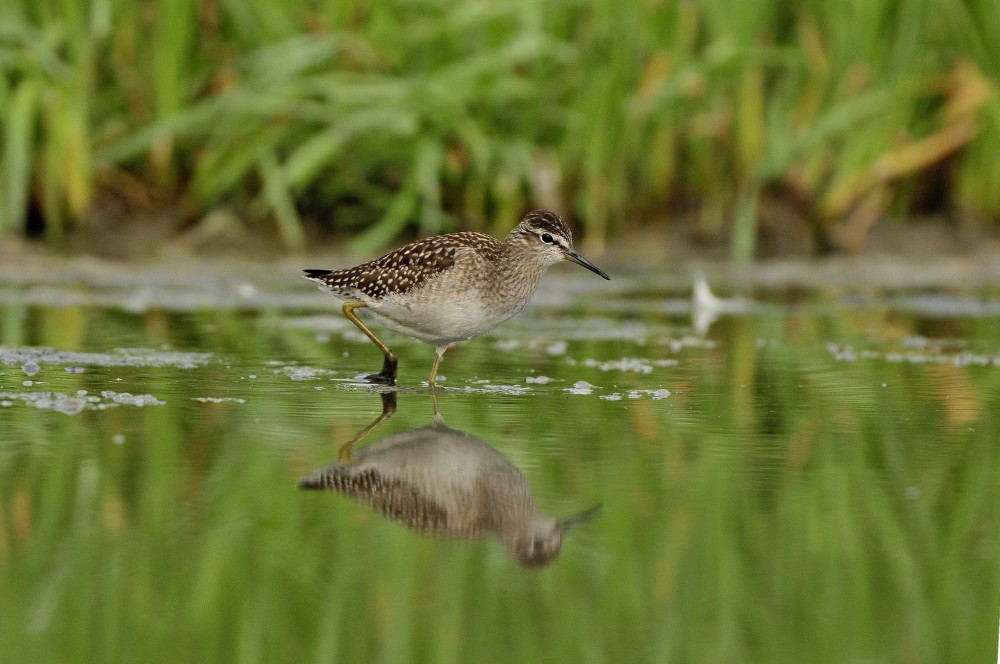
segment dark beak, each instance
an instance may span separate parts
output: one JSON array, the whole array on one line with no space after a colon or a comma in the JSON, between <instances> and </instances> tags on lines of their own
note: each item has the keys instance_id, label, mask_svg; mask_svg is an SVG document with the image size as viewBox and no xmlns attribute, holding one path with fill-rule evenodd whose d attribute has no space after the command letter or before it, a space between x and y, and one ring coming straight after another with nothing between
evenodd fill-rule
<instances>
[{"instance_id":1,"label":"dark beak","mask_svg":"<svg viewBox=\"0 0 1000 664\"><path fill-rule=\"evenodd\" d=\"M573 528L597 516L602 511L602 505L599 504L579 514L570 517L559 522L559 528L564 534Z\"/></svg>"},{"instance_id":2,"label":"dark beak","mask_svg":"<svg viewBox=\"0 0 1000 664\"><path fill-rule=\"evenodd\" d=\"M572 249L568 249L565 253L565 259L575 263L589 270L607 280L610 280L610 276L591 262Z\"/></svg>"}]
</instances>

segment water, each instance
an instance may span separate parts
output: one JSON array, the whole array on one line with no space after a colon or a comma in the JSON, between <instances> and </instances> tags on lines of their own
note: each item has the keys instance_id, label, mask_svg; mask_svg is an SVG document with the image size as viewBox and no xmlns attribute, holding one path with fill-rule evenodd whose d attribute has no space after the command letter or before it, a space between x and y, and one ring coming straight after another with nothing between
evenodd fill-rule
<instances>
[{"instance_id":1,"label":"water","mask_svg":"<svg viewBox=\"0 0 1000 664\"><path fill-rule=\"evenodd\" d=\"M352 496L298 489L298 479L337 461L340 449L382 414L382 394L352 378L380 367L379 353L338 312L338 304L303 283L194 275L106 277L81 285L44 281L0 285L0 661L329 661L944 662L987 661L995 654L1000 581L1000 298L994 293L804 289L743 293L743 300L715 306L718 319L694 325L687 280L597 282L556 269L530 308L491 334L449 351L443 362L439 412L450 428L483 444L520 472L540 513L559 521L601 505L600 512L567 531L557 554L539 569L523 566L497 536L440 538L411 530ZM360 450L425 427L434 421L433 401L424 387L434 350L387 334L401 361L395 412L354 447Z\"/></svg>"}]
</instances>

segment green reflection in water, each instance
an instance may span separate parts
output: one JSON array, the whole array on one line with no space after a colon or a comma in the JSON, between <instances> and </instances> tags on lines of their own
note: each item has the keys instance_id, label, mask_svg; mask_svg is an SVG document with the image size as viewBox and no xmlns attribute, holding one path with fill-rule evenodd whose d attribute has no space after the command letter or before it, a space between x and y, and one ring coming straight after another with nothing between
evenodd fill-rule
<instances>
[{"instance_id":1,"label":"green reflection in water","mask_svg":"<svg viewBox=\"0 0 1000 664\"><path fill-rule=\"evenodd\" d=\"M440 402L449 424L487 441L522 471L546 514L571 514L599 500L604 512L570 535L559 558L543 570L522 569L494 540L452 541L421 536L344 497L299 491L296 479L325 464L382 409L377 395L340 381L377 364L365 342L283 324L279 313L130 314L96 309L31 309L7 305L0 314L4 345L48 344L64 351L103 353L117 347L155 349L143 359L121 362L121 354L41 359L30 377L17 361L0 366L0 661L621 661L704 662L988 661L995 649L1000 560L1000 375L997 319L933 320L879 310L838 309L820 316L782 312L719 320L706 343L689 340L654 313L637 316L647 332L636 339L579 338L557 332L587 327L581 318L563 325L543 312L504 333L455 349ZM402 388L398 413L379 430L379 437L424 426L433 411L426 391ZM431 357L423 345L399 343L402 381L422 379ZM42 391L82 399L66 415L32 395ZM579 380L597 386L584 395L569 391ZM538 341L531 328L550 330Z\"/></svg>"}]
</instances>

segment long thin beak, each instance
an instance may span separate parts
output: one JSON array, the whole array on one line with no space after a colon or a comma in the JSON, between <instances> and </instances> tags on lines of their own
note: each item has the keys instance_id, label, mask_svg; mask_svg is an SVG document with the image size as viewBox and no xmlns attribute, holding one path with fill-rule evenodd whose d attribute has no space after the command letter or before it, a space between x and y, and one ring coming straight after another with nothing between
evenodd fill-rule
<instances>
[{"instance_id":1,"label":"long thin beak","mask_svg":"<svg viewBox=\"0 0 1000 664\"><path fill-rule=\"evenodd\" d=\"M610 276L594 264L572 249L568 249L565 253L565 259L575 263L591 271L605 279L610 281Z\"/></svg>"},{"instance_id":2,"label":"long thin beak","mask_svg":"<svg viewBox=\"0 0 1000 664\"><path fill-rule=\"evenodd\" d=\"M579 514L567 518L559 522L559 528L564 534L573 528L597 516L602 511L602 505L599 504Z\"/></svg>"}]
</instances>

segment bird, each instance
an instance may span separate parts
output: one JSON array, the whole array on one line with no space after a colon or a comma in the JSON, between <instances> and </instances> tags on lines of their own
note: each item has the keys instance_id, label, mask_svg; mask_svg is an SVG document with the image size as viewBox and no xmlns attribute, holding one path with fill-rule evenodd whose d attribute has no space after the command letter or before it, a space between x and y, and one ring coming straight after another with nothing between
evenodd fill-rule
<instances>
[{"instance_id":1,"label":"bird","mask_svg":"<svg viewBox=\"0 0 1000 664\"><path fill-rule=\"evenodd\" d=\"M436 351L428 382L429 389L435 389L437 372L443 355L452 344L482 335L520 312L534 293L544 272L552 265L564 260L575 263L607 280L611 276L574 250L571 230L557 213L545 210L536 210L526 214L502 241L479 232L458 232L434 236L408 244L378 258L354 267L337 270L305 269L304 276L345 302L342 313L384 353L382 371L363 377L370 382L396 385L398 357L357 315L363 311L385 327L434 346Z\"/></svg>"},{"instance_id":2,"label":"bird","mask_svg":"<svg viewBox=\"0 0 1000 664\"><path fill-rule=\"evenodd\" d=\"M493 533L518 564L527 567L540 567L552 563L561 551L564 537L571 528L595 516L601 509L600 505L561 520L539 511L525 475L496 449L480 438L448 426L435 407L434 423L419 428L391 434L357 452L350 451L353 445L395 411L395 395L393 391L388 399L383 394L383 415L340 449L339 462L319 469L299 480L299 488L335 491L355 499L389 518L425 535L456 539L480 539Z\"/></svg>"}]
</instances>

